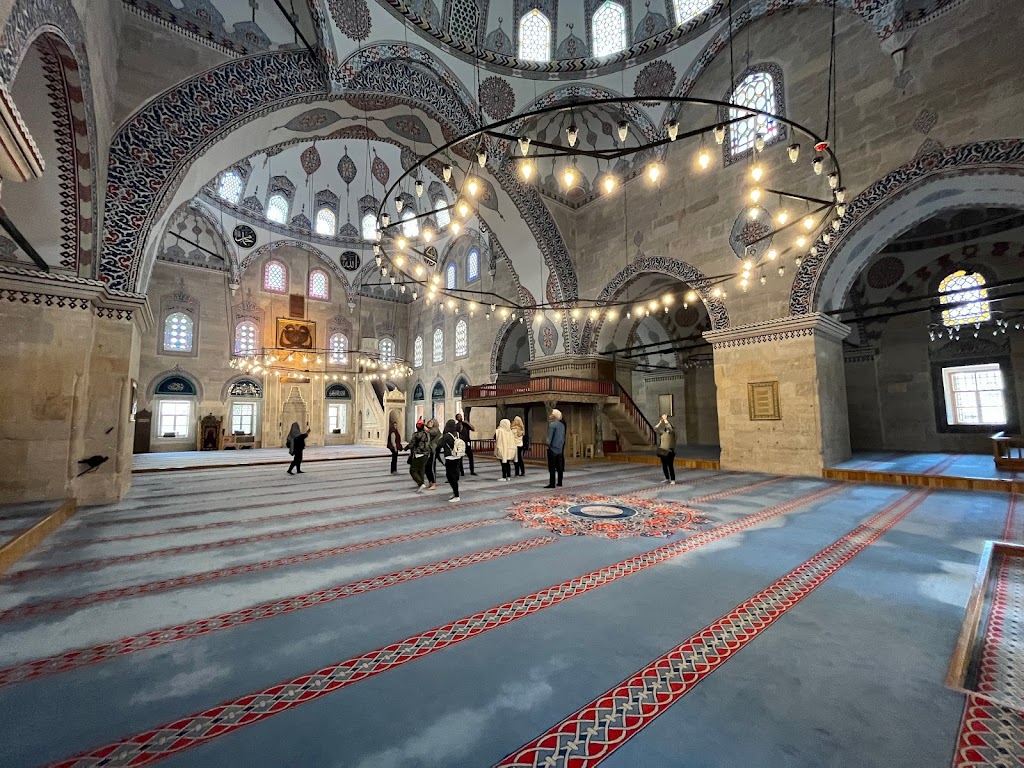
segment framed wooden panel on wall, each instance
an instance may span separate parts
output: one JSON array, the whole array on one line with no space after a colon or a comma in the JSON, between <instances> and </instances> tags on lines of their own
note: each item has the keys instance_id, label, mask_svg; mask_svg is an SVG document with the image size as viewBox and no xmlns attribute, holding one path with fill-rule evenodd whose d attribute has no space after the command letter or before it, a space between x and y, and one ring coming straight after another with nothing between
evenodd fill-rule
<instances>
[{"instance_id":1,"label":"framed wooden panel on wall","mask_svg":"<svg viewBox=\"0 0 1024 768\"><path fill-rule=\"evenodd\" d=\"M662 394L658 396L659 407L658 412L659 419L662 414L667 414L670 418L674 416L674 398L672 394Z\"/></svg>"},{"instance_id":2,"label":"framed wooden panel on wall","mask_svg":"<svg viewBox=\"0 0 1024 768\"><path fill-rule=\"evenodd\" d=\"M781 420L781 414L778 381L748 383L748 396L749 420Z\"/></svg>"},{"instance_id":3,"label":"framed wooden panel on wall","mask_svg":"<svg viewBox=\"0 0 1024 768\"><path fill-rule=\"evenodd\" d=\"M276 346L283 349L306 350L315 350L315 322L302 320L295 320L284 318L277 318L277 325Z\"/></svg>"}]
</instances>

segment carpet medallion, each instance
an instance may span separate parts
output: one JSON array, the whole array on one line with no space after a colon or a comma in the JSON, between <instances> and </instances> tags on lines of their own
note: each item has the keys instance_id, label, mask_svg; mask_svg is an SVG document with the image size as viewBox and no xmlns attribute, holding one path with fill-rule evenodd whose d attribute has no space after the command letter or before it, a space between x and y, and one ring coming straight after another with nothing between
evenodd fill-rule
<instances>
[{"instance_id":1,"label":"carpet medallion","mask_svg":"<svg viewBox=\"0 0 1024 768\"><path fill-rule=\"evenodd\" d=\"M684 530L698 530L699 526L710 521L699 511L671 501L642 498L638 496L608 496L597 494L585 494L550 497L521 502L511 508L508 519L521 522L524 527L544 529L562 536L588 535L609 538L638 537L667 537Z\"/></svg>"}]
</instances>

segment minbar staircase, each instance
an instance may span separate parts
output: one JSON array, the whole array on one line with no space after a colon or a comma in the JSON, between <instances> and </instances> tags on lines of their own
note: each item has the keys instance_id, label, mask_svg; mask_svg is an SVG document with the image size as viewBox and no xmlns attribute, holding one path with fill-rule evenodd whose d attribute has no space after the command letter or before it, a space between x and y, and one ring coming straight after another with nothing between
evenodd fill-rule
<instances>
[{"instance_id":1,"label":"minbar staircase","mask_svg":"<svg viewBox=\"0 0 1024 768\"><path fill-rule=\"evenodd\" d=\"M624 450L645 451L654 451L656 444L656 434L655 429L626 391L616 381L617 398L613 401L610 397L603 410L605 415L613 425L618 433Z\"/></svg>"}]
</instances>

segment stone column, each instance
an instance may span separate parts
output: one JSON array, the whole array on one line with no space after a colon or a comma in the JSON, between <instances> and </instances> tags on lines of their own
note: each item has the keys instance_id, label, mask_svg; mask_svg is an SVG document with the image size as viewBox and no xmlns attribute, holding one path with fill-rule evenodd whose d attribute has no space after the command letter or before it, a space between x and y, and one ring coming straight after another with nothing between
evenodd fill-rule
<instances>
[{"instance_id":1,"label":"stone column","mask_svg":"<svg viewBox=\"0 0 1024 768\"><path fill-rule=\"evenodd\" d=\"M820 476L822 469L847 459L851 456L842 340L850 333L849 327L823 314L811 314L705 333L704 337L713 344L721 449L722 469L801 475ZM773 392L777 392L777 411L772 403Z\"/></svg>"}]
</instances>

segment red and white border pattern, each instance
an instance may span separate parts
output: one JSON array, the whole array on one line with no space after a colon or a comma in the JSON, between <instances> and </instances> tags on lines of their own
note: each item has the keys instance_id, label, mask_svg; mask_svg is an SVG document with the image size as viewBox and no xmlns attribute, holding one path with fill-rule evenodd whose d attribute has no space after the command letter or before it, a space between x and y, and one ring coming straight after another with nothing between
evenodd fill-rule
<instances>
[{"instance_id":1,"label":"red and white border pattern","mask_svg":"<svg viewBox=\"0 0 1024 768\"><path fill-rule=\"evenodd\" d=\"M489 609L287 681L53 764L52 768L80 768L118 765L139 768L183 751L397 667L621 579L809 504L821 501L845 489L844 485L836 484L818 489L748 516L624 560Z\"/></svg>"},{"instance_id":2,"label":"red and white border pattern","mask_svg":"<svg viewBox=\"0 0 1024 768\"><path fill-rule=\"evenodd\" d=\"M905 495L822 551L697 633L656 659L639 671L499 763L497 768L527 768L548 767L583 768L595 766L623 745L781 617L858 554L898 523L923 502L930 492L917 492Z\"/></svg>"},{"instance_id":3,"label":"red and white border pattern","mask_svg":"<svg viewBox=\"0 0 1024 768\"><path fill-rule=\"evenodd\" d=\"M520 522L524 527L545 529L562 536L586 535L616 538L643 536L667 537L685 530L694 530L697 526L707 522L707 518L698 511L670 501L643 498L639 495L619 496L607 496L599 494L573 494L520 502L511 508L508 519ZM574 508L604 507L631 512L631 516L606 518L582 517L574 513Z\"/></svg>"}]
</instances>

